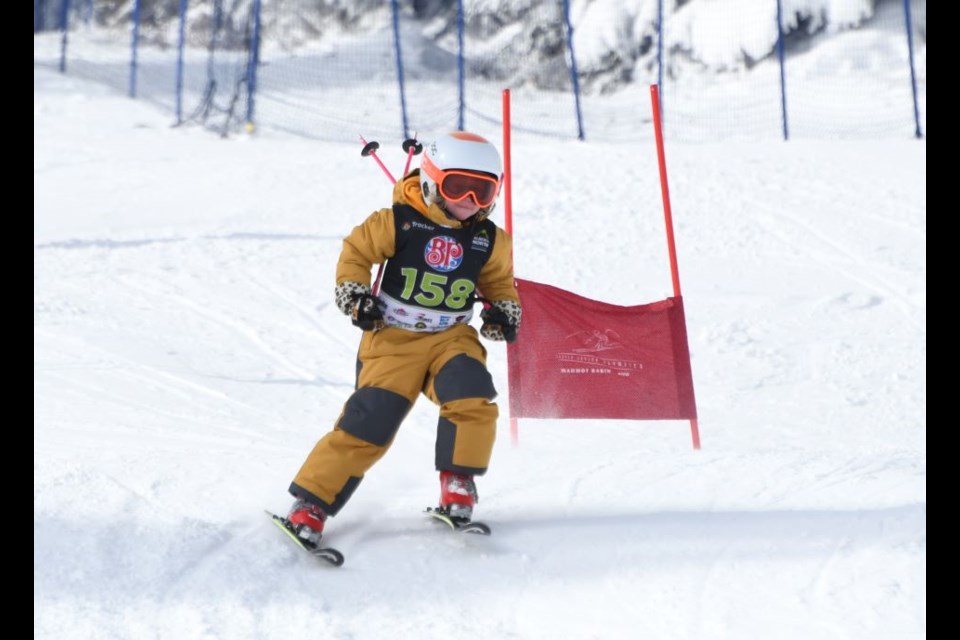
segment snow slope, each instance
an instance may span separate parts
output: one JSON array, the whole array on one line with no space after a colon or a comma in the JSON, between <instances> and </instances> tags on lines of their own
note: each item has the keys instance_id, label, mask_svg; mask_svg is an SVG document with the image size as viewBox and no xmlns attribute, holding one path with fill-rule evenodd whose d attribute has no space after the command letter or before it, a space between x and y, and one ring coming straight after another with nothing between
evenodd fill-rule
<instances>
[{"instance_id":1,"label":"snow slope","mask_svg":"<svg viewBox=\"0 0 960 640\"><path fill-rule=\"evenodd\" d=\"M328 540L348 555L344 567L332 570L299 552L263 516L263 508L284 512L291 501L285 490L313 443L330 429L351 389L358 332L333 304L334 267L342 237L369 212L388 203L391 185L355 144L324 144L276 135L222 139L196 128L171 129L168 115L94 85L35 68L34 223L34 637L117 639L405 638L602 639L914 639L926 636L926 144L923 140L673 144L666 151L703 449L694 451L686 422L520 420L518 442L509 437L505 347L487 343L501 407L500 433L489 473L479 480L478 514L495 528L492 538L452 536L419 514L439 493L433 465L434 409L425 398L415 406L385 459L370 472L346 509L328 524ZM514 228L517 275L609 302L635 305L671 294L654 144L606 144L514 139ZM406 160L398 141L381 140L383 160L396 174Z\"/></svg>"}]
</instances>

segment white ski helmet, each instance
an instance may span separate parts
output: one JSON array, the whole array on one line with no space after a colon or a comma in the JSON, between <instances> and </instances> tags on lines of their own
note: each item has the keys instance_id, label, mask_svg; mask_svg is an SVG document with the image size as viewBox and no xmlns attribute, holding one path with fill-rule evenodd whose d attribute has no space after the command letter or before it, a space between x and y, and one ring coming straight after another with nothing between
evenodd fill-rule
<instances>
[{"instance_id":1,"label":"white ski helmet","mask_svg":"<svg viewBox=\"0 0 960 640\"><path fill-rule=\"evenodd\" d=\"M495 190L486 207L474 196L474 200L481 205L480 213L484 216L488 215L495 205L495 201L502 185L503 176L500 156L495 146L479 135L463 131L456 131L442 135L426 146L421 161L420 179L423 197L426 204L436 203L441 204L445 201L439 185L448 171L460 170L488 174L494 182Z\"/></svg>"}]
</instances>

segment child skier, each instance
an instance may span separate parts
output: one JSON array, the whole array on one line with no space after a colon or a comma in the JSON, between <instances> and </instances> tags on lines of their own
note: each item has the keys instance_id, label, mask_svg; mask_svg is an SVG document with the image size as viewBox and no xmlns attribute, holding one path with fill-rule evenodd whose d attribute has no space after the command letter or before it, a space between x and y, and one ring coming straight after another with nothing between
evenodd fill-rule
<instances>
[{"instance_id":1,"label":"child skier","mask_svg":"<svg viewBox=\"0 0 960 640\"><path fill-rule=\"evenodd\" d=\"M486 473L495 439L498 408L493 400L497 394L486 366L486 351L470 323L475 301L484 300L479 334L490 340L513 342L520 324L521 308L514 282L510 236L488 219L504 179L498 150L482 136L460 131L443 135L426 147L420 165L395 184L392 207L375 211L345 238L336 271L335 303L363 332L358 352L356 386L332 430L317 442L288 489L296 499L287 517L299 537L314 547L319 542L327 517L336 515L350 498L367 472L388 450L404 418L421 392L440 407L434 458L441 484L439 510L457 520L470 520L477 497L474 477ZM375 293L370 286L372 265L384 263L381 288Z\"/></svg>"}]
</instances>

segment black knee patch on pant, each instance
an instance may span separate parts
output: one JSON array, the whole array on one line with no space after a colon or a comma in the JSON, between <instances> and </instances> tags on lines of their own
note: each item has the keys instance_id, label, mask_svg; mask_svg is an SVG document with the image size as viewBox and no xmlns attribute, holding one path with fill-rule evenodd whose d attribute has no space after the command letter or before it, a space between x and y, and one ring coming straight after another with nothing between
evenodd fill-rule
<instances>
[{"instance_id":1,"label":"black knee patch on pant","mask_svg":"<svg viewBox=\"0 0 960 640\"><path fill-rule=\"evenodd\" d=\"M362 440L378 446L385 446L392 440L412 405L408 399L401 395L388 390L375 387L367 387L356 390L346 402L343 415L338 424L342 430Z\"/></svg>"},{"instance_id":2,"label":"black knee patch on pant","mask_svg":"<svg viewBox=\"0 0 960 640\"><path fill-rule=\"evenodd\" d=\"M477 468L453 464L454 450L457 432L457 427L452 421L441 417L438 422L438 430L435 451L435 466L437 470L447 470L468 475L482 475L486 472L486 468Z\"/></svg>"},{"instance_id":3,"label":"black knee patch on pant","mask_svg":"<svg viewBox=\"0 0 960 640\"><path fill-rule=\"evenodd\" d=\"M350 498L362 480L362 478L354 477L350 477L344 486L337 495L333 503L328 503L318 497L305 489L294 483L291 484L289 491L295 497L300 498L317 505L329 516L335 516Z\"/></svg>"},{"instance_id":4,"label":"black knee patch on pant","mask_svg":"<svg viewBox=\"0 0 960 640\"><path fill-rule=\"evenodd\" d=\"M434 381L434 391L441 404L465 398L474 398L478 397L493 400L497 394L491 375L484 365L479 361L464 354L459 354L446 363L437 374Z\"/></svg>"}]
</instances>

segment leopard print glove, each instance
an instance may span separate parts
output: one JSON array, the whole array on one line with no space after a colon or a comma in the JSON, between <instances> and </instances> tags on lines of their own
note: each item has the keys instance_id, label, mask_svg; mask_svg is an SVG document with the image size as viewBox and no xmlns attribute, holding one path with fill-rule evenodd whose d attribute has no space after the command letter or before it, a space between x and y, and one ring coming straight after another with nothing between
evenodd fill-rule
<instances>
[{"instance_id":1,"label":"leopard print glove","mask_svg":"<svg viewBox=\"0 0 960 640\"><path fill-rule=\"evenodd\" d=\"M372 291L370 287L356 282L349 281L345 281L336 285L335 294L335 301L337 306L345 315L352 316L356 301L361 295L372 295Z\"/></svg>"},{"instance_id":2,"label":"leopard print glove","mask_svg":"<svg viewBox=\"0 0 960 640\"><path fill-rule=\"evenodd\" d=\"M495 341L505 341L509 343L515 342L522 315L522 309L519 303L509 300L491 301L491 306L481 311L481 318L483 322L479 333L487 339Z\"/></svg>"}]
</instances>

